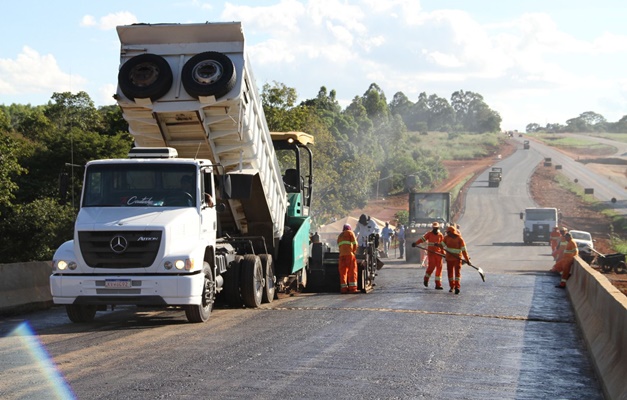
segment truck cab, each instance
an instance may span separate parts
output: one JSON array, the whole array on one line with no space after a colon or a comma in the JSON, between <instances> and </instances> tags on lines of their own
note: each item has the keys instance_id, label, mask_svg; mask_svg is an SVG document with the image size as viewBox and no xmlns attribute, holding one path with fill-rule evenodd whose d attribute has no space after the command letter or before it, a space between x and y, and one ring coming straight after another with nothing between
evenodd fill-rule
<instances>
[{"instance_id":1,"label":"truck cab","mask_svg":"<svg viewBox=\"0 0 627 400\"><path fill-rule=\"evenodd\" d=\"M544 208L532 207L526 209L520 213L520 219L524 221L523 234L523 242L526 244L531 244L535 242L542 242L550 245L550 233L553 228L559 224L559 214L557 208Z\"/></svg>"},{"instance_id":2,"label":"truck cab","mask_svg":"<svg viewBox=\"0 0 627 400\"><path fill-rule=\"evenodd\" d=\"M433 222L439 222L443 230L451 223L451 194L448 192L419 192L419 193L409 193L409 224L405 232L406 238L406 245L405 247L407 263L417 263L421 261L420 253L420 249L411 247L411 243L415 242L430 229Z\"/></svg>"}]
</instances>

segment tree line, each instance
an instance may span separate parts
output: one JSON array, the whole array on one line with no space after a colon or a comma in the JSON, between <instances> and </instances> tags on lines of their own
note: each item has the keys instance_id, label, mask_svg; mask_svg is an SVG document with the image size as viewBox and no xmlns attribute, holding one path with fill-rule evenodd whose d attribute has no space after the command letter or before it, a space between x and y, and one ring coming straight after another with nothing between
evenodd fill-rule
<instances>
[{"instance_id":1,"label":"tree line","mask_svg":"<svg viewBox=\"0 0 627 400\"><path fill-rule=\"evenodd\" d=\"M591 132L608 133L622 133L627 132L627 115L625 115L616 122L609 122L602 115L592 111L587 111L582 113L577 117L568 119L565 124L553 123L547 123L544 127L536 123L529 123L526 127L526 132L531 133L587 133Z\"/></svg>"},{"instance_id":2,"label":"tree line","mask_svg":"<svg viewBox=\"0 0 627 400\"><path fill-rule=\"evenodd\" d=\"M347 215L350 210L364 207L376 190L381 194L428 190L448 176L441 155L422 138L429 131L447 132L450 139L463 132L477 134L500 131L501 117L485 103L481 95L472 92L456 91L449 100L422 92L415 103L398 91L389 103L382 89L373 82L361 96L357 96L343 109L337 100L335 91L321 87L316 97L297 103L298 95L295 89L277 82L263 86L261 97L268 126L271 131L303 131L314 135L314 204L312 216L314 225L324 224L332 218ZM73 237L73 225L79 206L84 164L93 159L125 157L132 145L132 137L117 105L96 107L87 93L54 93L47 104L37 106L14 104L0 106L0 237L0 257L4 263L51 259L56 248Z\"/></svg>"}]
</instances>

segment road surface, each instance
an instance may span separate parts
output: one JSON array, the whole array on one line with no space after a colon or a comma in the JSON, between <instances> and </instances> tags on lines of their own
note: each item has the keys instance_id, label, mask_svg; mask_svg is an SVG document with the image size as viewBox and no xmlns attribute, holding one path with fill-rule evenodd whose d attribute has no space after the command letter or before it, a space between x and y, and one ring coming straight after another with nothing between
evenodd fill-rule
<instances>
[{"instance_id":1,"label":"road surface","mask_svg":"<svg viewBox=\"0 0 627 400\"><path fill-rule=\"evenodd\" d=\"M552 264L548 245L523 246L519 211L533 205L525 185L542 155L534 151L523 151L522 148L498 165L503 167L503 180L500 188L487 188L487 175L478 177L467 194L467 206L459 222L474 263L486 271L486 283L472 268L464 267L460 295L438 290L422 287L423 269L396 259L388 260L376 279L376 289L367 295L305 294L273 302L258 309L216 309L206 324L187 324L184 312L126 308L98 314L94 323L71 324L61 308L0 320L0 399L76 398L81 399L344 399L353 398L376 399L603 399L602 393L565 292L554 287L560 278L546 273Z\"/></svg>"}]
</instances>

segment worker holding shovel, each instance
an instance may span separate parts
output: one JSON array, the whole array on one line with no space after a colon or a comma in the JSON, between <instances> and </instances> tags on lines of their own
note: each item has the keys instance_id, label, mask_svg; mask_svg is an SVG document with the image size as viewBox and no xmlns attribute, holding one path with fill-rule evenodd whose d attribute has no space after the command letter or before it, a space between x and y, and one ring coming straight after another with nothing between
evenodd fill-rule
<instances>
[{"instance_id":1,"label":"worker holding shovel","mask_svg":"<svg viewBox=\"0 0 627 400\"><path fill-rule=\"evenodd\" d=\"M468 255L465 242L457 228L453 226L449 226L446 232L446 236L440 244L437 244L442 247L446 254L447 269L450 288L449 292L460 293L461 267L464 260L468 265L472 266L469 255Z\"/></svg>"},{"instance_id":2,"label":"worker holding shovel","mask_svg":"<svg viewBox=\"0 0 627 400\"><path fill-rule=\"evenodd\" d=\"M440 226L438 222L432 222L432 230L426 233L420 238L416 242L412 243L412 247L416 247L422 243L427 243L427 252L428 266L425 273L423 281L424 286L428 288L429 279L435 270L435 290L442 290L443 288L441 283L442 279L443 260L444 250L438 246L444 239L444 235L439 230Z\"/></svg>"}]
</instances>

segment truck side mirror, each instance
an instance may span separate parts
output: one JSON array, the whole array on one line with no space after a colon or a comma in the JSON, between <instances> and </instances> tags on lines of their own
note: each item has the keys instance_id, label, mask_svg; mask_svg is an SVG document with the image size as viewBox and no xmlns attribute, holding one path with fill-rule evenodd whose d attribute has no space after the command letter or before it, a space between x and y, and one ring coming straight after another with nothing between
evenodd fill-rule
<instances>
[{"instance_id":1,"label":"truck side mirror","mask_svg":"<svg viewBox=\"0 0 627 400\"><path fill-rule=\"evenodd\" d=\"M525 213L521 212L520 212L519 216L520 214L520 216L521 221L524 217L524 214Z\"/></svg>"}]
</instances>

